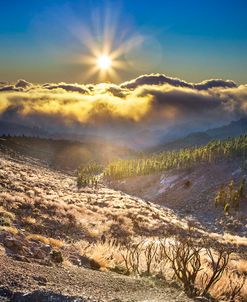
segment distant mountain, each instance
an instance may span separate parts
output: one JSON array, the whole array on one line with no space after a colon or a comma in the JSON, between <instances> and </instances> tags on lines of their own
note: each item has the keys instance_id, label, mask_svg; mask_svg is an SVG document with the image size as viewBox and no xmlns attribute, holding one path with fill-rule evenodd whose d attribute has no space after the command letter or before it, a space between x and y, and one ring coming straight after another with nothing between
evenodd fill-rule
<instances>
[{"instance_id":1,"label":"distant mountain","mask_svg":"<svg viewBox=\"0 0 247 302\"><path fill-rule=\"evenodd\" d=\"M38 127L34 127L26 126L15 123L0 120L0 135L23 136L22 135L35 137L39 136L40 137L49 137L50 135L48 132Z\"/></svg>"},{"instance_id":2,"label":"distant mountain","mask_svg":"<svg viewBox=\"0 0 247 302\"><path fill-rule=\"evenodd\" d=\"M218 139L222 139L230 137L232 137L240 135L247 133L247 118L243 118L241 119L236 121L232 121L230 124L220 127L212 129L207 130L206 132L211 138Z\"/></svg>"},{"instance_id":3,"label":"distant mountain","mask_svg":"<svg viewBox=\"0 0 247 302\"><path fill-rule=\"evenodd\" d=\"M62 140L76 141L88 144L97 144L102 146L111 145L126 146L127 148L139 150L139 151L144 150L148 152L159 152L165 150L171 150L193 146L198 146L206 144L213 139L224 139L247 133L247 118L242 118L242 119L235 121L223 126L202 131L193 132L193 123L184 125L179 125L163 130L157 127L156 129L145 129L133 131L124 131L117 136L110 135L99 132L84 128L82 128L80 132L77 127L69 129L60 129L56 128L49 130L38 127L34 127L22 125L4 120L0 120L0 136L3 135L34 137Z\"/></svg>"},{"instance_id":4,"label":"distant mountain","mask_svg":"<svg viewBox=\"0 0 247 302\"><path fill-rule=\"evenodd\" d=\"M243 118L237 121L233 121L229 124L220 127L209 129L203 132L196 132L170 142L162 144L152 148L148 149L148 152L159 152L169 150L175 150L195 146L205 145L210 141L214 139L226 139L230 137L238 136L243 134L247 134L247 118Z\"/></svg>"}]
</instances>

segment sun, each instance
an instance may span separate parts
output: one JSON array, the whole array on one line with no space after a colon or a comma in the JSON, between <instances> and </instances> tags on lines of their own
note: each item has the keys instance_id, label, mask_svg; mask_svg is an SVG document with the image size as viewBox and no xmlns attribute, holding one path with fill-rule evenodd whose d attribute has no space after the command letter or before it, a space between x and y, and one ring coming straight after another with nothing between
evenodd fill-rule
<instances>
[{"instance_id":1,"label":"sun","mask_svg":"<svg viewBox=\"0 0 247 302\"><path fill-rule=\"evenodd\" d=\"M102 55L98 57L97 62L97 66L102 70L106 70L110 69L112 65L112 61L110 57L107 55Z\"/></svg>"},{"instance_id":2,"label":"sun","mask_svg":"<svg viewBox=\"0 0 247 302\"><path fill-rule=\"evenodd\" d=\"M73 32L81 43L82 49L81 53L80 53L73 58L74 61L85 66L82 71L84 80L97 76L97 81L103 82L120 81L121 75L123 74L123 70L127 70L129 65L127 64L126 55L130 50L138 44L140 39L136 39L136 34L128 30L122 34L122 25L116 23L118 19L118 13L115 17L113 12L107 10L106 15L102 15L102 19L97 20L97 24L92 24L89 28L87 24L79 24Z\"/></svg>"}]
</instances>

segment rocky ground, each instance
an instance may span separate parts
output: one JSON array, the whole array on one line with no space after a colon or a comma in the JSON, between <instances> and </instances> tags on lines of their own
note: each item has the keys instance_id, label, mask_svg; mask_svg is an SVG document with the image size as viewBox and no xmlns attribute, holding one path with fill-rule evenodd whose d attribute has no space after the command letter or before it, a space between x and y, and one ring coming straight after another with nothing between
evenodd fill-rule
<instances>
[{"instance_id":1,"label":"rocky ground","mask_svg":"<svg viewBox=\"0 0 247 302\"><path fill-rule=\"evenodd\" d=\"M6 296L6 301L62 301L83 301L87 302L106 301L116 302L125 301L160 301L164 302L172 301L187 302L192 301L184 295L182 291L163 282L159 282L147 279L137 279L109 272L101 272L84 268L57 266L48 267L32 263L28 263L16 261L8 257L1 252L0 263L0 302Z\"/></svg>"},{"instance_id":2,"label":"rocky ground","mask_svg":"<svg viewBox=\"0 0 247 302\"><path fill-rule=\"evenodd\" d=\"M196 222L192 232L197 237L210 237L217 242L227 240L242 256L236 255L234 261L242 263L242 271L246 273L246 262L241 261L246 253L246 240L245 225L241 223L241 229L226 238L217 225L208 231L203 222L190 217L197 208L198 199L190 200L189 196L195 197L199 192L199 185L205 182L199 172L192 171L188 175L192 185L188 188L184 188L184 183L187 179L185 174L165 174L153 177L153 181L144 177L135 181L131 180L120 183L111 183L112 188L101 182L97 188L88 188L77 189L76 178L66 173L51 169L46 163L33 158L23 156L12 150L2 148L0 143L0 301L109 301L114 302L127 301L131 302L138 301L162 302L169 301L187 302L191 300L185 296L175 282L169 283L162 278L125 276L121 262L116 261L123 250L116 242L123 244L140 240L146 240L174 234L185 236L191 235L191 223ZM190 208L192 213L186 212L188 201L195 202ZM207 205L201 205L201 214ZM185 211L179 210L179 203ZM150 200L160 203L154 205ZM237 171L234 165L231 170ZM144 188L137 192L134 188L139 189ZM131 196L123 191L130 192ZM207 186L204 190L211 189ZM152 199L155 193L156 199Z\"/></svg>"}]
</instances>

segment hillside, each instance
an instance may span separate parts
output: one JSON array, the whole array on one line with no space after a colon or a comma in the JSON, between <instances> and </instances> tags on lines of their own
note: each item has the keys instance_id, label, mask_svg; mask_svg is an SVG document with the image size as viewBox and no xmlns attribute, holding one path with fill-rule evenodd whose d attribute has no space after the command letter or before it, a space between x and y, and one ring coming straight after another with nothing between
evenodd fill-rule
<instances>
[{"instance_id":1,"label":"hillside","mask_svg":"<svg viewBox=\"0 0 247 302\"><path fill-rule=\"evenodd\" d=\"M206 230L210 230L213 232L245 236L247 232L247 207L246 200L241 202L239 211L232 211L226 216L222 208L216 208L214 200L219 189L225 184L227 184L232 180L239 184L243 178L246 178L246 171L241 170L242 161L234 161L232 162L223 162L216 164L203 164L190 168L179 170L172 170L141 176L135 176L125 179L108 182L110 186L114 188L153 202L160 205L167 207L173 210L182 217L185 217Z\"/></svg>"},{"instance_id":2,"label":"hillside","mask_svg":"<svg viewBox=\"0 0 247 302\"><path fill-rule=\"evenodd\" d=\"M179 205L183 207L188 200L185 193L182 193L185 198L178 199L176 195L167 204L159 202L151 196L135 191L132 195L122 192L127 191L126 187L121 187L121 191L112 188L100 178L96 187L88 186L79 189L76 184L76 178L71 172L67 173L51 167L49 157L38 158L27 156L27 152L15 145L6 145L6 141L0 141L0 234L1 257L0 266L0 297L6 297L11 301L22 298L20 301L33 301L38 297L52 297L58 301L74 301L78 299L85 301L183 301L187 302L192 300L184 295L182 288L189 296L198 297L203 291L199 281L202 276L198 275L198 282L193 290L174 277L173 269L165 255L166 247L176 252L177 247L196 253L202 248L211 256L211 246L215 246L213 259L208 258L206 268L204 264L204 254L200 255L200 262L204 273L209 275L215 257L227 261L228 269L210 290L210 295L217 298L232 295L237 302L246 298L246 285L243 277L246 272L246 228L233 233L222 233L218 226L210 228L194 216L178 211ZM128 179L120 180L131 188L131 183L135 185L136 190L151 188L151 183L156 188L156 179L152 182L143 178L139 183ZM234 252L228 260L228 249ZM177 199L177 208L170 205ZM179 188L172 193L180 195ZM164 178L169 182L169 175ZM202 198L200 204L205 203ZM223 247L222 257L220 251ZM109 183L113 187L115 183Z\"/></svg>"},{"instance_id":3,"label":"hillside","mask_svg":"<svg viewBox=\"0 0 247 302\"><path fill-rule=\"evenodd\" d=\"M51 139L28 137L23 136L19 137L3 136L0 139L0 147L8 152L15 154L15 152L26 156L35 158L51 167L61 170L65 170L71 172L75 170L81 165L87 164L93 161L101 163L107 163L114 159L123 158L127 157L132 154L134 154L134 152L126 147L101 140L85 140L84 142L76 141Z\"/></svg>"},{"instance_id":4,"label":"hillside","mask_svg":"<svg viewBox=\"0 0 247 302\"><path fill-rule=\"evenodd\" d=\"M215 139L226 139L230 137L234 137L245 134L247 131L247 118L242 118L242 119L235 121L223 126L206 130L207 131L191 133L188 135L165 143L146 150L149 152L159 152L171 150L177 150L183 148L188 148L194 146L201 146L206 144Z\"/></svg>"},{"instance_id":5,"label":"hillside","mask_svg":"<svg viewBox=\"0 0 247 302\"><path fill-rule=\"evenodd\" d=\"M232 191L236 190L238 185L246 178L246 157L247 135L225 140L215 140L204 146L163 152L159 154L148 155L128 160L120 160L114 161L107 166L105 170L105 180L113 187L127 192L170 208L176 211L181 215L187 217L192 217L196 223L212 230L221 231L226 231L244 235L247 231L247 213L246 194L239 203L237 209L231 209L225 214L221 207L216 207L215 198L218 192L232 181Z\"/></svg>"},{"instance_id":6,"label":"hillside","mask_svg":"<svg viewBox=\"0 0 247 302\"><path fill-rule=\"evenodd\" d=\"M101 272L81 267L79 268L72 266L54 267L42 266L32 263L16 261L11 258L7 257L0 252L0 278L1 282L0 293L0 301L28 301L26 302L41 301L76 302L100 302L109 301L114 302L145 301L170 302L168 301L191 302L194 300L188 298L182 291L163 282L161 283L143 279L136 279L110 272Z\"/></svg>"},{"instance_id":7,"label":"hillside","mask_svg":"<svg viewBox=\"0 0 247 302\"><path fill-rule=\"evenodd\" d=\"M87 188L78 191L75 178L66 174L52 170L36 159L24 157L16 153L6 152L6 145L1 148L0 167L0 207L1 223L0 241L2 248L0 266L0 279L1 283L0 296L10 296L17 292L28 292L36 290L50 292L51 297L57 293L63 293L59 301L65 301L69 297L90 297L87 301L112 301L117 298L121 301L142 301L148 297L157 301L175 301L178 295L182 301L189 301L182 292L163 285L154 285L151 281L137 280L114 273L107 273L92 271L82 267L90 265L90 261L80 265L88 244L96 245L96 250L93 257L97 270L102 266L102 270L115 270L112 262L106 254L102 254L114 238L124 240L161 235L166 229L172 231L178 228L186 229L186 222L181 222L172 211L165 210L139 199L101 185L97 189ZM60 250L66 259L64 266L56 265L56 260L50 257L51 250ZM108 238L106 244L101 241L103 237ZM24 274L25 280L21 279Z\"/></svg>"}]
</instances>

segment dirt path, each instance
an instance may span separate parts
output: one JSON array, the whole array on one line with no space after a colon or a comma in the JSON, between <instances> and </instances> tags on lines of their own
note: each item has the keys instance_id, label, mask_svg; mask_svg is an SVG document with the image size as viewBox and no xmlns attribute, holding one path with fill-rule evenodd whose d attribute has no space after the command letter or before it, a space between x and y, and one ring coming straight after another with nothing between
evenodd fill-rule
<instances>
[{"instance_id":1,"label":"dirt path","mask_svg":"<svg viewBox=\"0 0 247 302\"><path fill-rule=\"evenodd\" d=\"M69 297L71 296L83 298L83 301L110 301L114 302L121 301L136 301L169 302L173 301L186 302L192 301L185 296L183 292L179 289L171 287L164 283L156 284L151 280L145 279L137 279L113 273L90 270L84 268L70 267L47 267L34 264L15 261L4 255L0 255L0 282L2 290L0 290L0 302L1 300L1 292L4 293L4 289L15 292L29 293L35 291L47 291ZM46 301L70 301L60 297L58 300L43 300ZM30 301L28 300L19 300L22 301Z\"/></svg>"}]
</instances>

